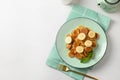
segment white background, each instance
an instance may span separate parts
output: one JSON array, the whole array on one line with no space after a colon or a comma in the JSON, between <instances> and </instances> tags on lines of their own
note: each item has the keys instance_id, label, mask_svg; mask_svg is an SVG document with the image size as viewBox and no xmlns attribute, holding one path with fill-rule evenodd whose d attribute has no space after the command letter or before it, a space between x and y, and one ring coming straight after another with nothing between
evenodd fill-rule
<instances>
[{"instance_id":1,"label":"white background","mask_svg":"<svg viewBox=\"0 0 120 80\"><path fill-rule=\"evenodd\" d=\"M54 43L57 32L61 25L65 22L68 15L71 9L71 6L66 6L62 4L61 0L0 0L0 80L73 80L73 79L67 76L62 73L51 68L46 65L45 63L53 44ZM97 4L96 0L80 0L79 4L83 6L87 7L111 18L111 23L107 32L108 38L108 43L109 43L106 55L105 56L102 60L102 61L97 64L94 69L88 72L88 74L95 76L101 80L119 80L120 78L120 62L119 64L120 56L120 35L119 37L120 31L120 10L119 12L110 14L105 12L98 7L97 8Z\"/></svg>"}]
</instances>

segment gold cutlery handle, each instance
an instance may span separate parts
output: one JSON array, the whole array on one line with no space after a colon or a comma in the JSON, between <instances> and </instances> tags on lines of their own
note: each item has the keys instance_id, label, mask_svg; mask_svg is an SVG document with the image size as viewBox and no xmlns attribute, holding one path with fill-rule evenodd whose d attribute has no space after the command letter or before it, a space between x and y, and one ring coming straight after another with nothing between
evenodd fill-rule
<instances>
[{"instance_id":1,"label":"gold cutlery handle","mask_svg":"<svg viewBox=\"0 0 120 80\"><path fill-rule=\"evenodd\" d=\"M98 80L98 79L89 75L79 72L71 70L68 70L75 73L76 73L80 75L82 75L86 77L90 78L94 80Z\"/></svg>"}]
</instances>

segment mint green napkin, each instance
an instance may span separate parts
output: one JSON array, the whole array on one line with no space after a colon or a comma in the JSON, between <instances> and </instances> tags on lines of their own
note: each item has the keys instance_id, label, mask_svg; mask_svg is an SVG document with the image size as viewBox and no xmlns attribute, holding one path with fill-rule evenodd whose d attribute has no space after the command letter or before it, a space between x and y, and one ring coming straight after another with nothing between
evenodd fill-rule
<instances>
[{"instance_id":1,"label":"mint green napkin","mask_svg":"<svg viewBox=\"0 0 120 80\"><path fill-rule=\"evenodd\" d=\"M108 27L110 22L110 18L107 17L94 11L89 9L76 4L74 4L70 13L67 19L67 21L74 18L81 17L86 17L94 20L100 24L104 31L106 31ZM85 69L79 68L80 69L72 67L71 66L66 64L59 56L55 46L55 44L54 44L49 56L48 57L48 58L46 62L47 65L55 69L57 69L57 65L59 64L63 64L69 66L72 70L79 71L85 73L87 73L88 70L90 70L90 68L83 68ZM83 80L84 77L80 75L76 74L72 72L62 72L69 76L75 79L76 80Z\"/></svg>"}]
</instances>

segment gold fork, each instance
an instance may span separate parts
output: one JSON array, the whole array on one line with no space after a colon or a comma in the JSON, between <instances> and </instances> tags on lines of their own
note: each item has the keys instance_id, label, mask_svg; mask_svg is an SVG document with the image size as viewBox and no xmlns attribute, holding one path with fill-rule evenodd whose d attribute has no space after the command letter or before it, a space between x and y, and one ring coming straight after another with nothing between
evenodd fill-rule
<instances>
[{"instance_id":1,"label":"gold fork","mask_svg":"<svg viewBox=\"0 0 120 80\"><path fill-rule=\"evenodd\" d=\"M71 70L70 68L64 65L60 64L57 66L57 68L58 70L67 72L70 71L76 73L80 75L82 75L86 77L90 78L94 80L98 80L98 79L89 75L79 72Z\"/></svg>"}]
</instances>

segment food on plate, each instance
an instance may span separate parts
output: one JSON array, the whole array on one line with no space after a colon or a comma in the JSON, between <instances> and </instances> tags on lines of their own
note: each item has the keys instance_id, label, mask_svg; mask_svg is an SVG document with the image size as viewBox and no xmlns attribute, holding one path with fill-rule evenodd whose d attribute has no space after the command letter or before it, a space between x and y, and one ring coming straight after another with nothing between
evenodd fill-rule
<instances>
[{"instance_id":1,"label":"food on plate","mask_svg":"<svg viewBox=\"0 0 120 80\"><path fill-rule=\"evenodd\" d=\"M86 40L84 43L86 47L91 47L92 45L92 41L90 40Z\"/></svg>"},{"instance_id":2,"label":"food on plate","mask_svg":"<svg viewBox=\"0 0 120 80\"><path fill-rule=\"evenodd\" d=\"M71 44L72 40L71 36L67 36L65 40L65 42L69 44L70 42Z\"/></svg>"},{"instance_id":3,"label":"food on plate","mask_svg":"<svg viewBox=\"0 0 120 80\"><path fill-rule=\"evenodd\" d=\"M79 53L83 53L84 49L84 47L82 46L77 46L76 48L76 52Z\"/></svg>"},{"instance_id":4,"label":"food on plate","mask_svg":"<svg viewBox=\"0 0 120 80\"><path fill-rule=\"evenodd\" d=\"M85 33L79 33L78 36L79 41L80 40L84 40L86 37Z\"/></svg>"},{"instance_id":5,"label":"food on plate","mask_svg":"<svg viewBox=\"0 0 120 80\"><path fill-rule=\"evenodd\" d=\"M98 33L97 33L86 27L82 25L80 26L79 26L73 30L72 31L72 32L66 35L65 39L66 47L69 51L68 52L68 56L71 58L76 58L80 60L82 62L80 63L85 63L89 61L91 58L93 54L93 50L97 45Z\"/></svg>"},{"instance_id":6,"label":"food on plate","mask_svg":"<svg viewBox=\"0 0 120 80\"><path fill-rule=\"evenodd\" d=\"M95 36L95 32L91 31L89 31L88 35L90 38L94 38Z\"/></svg>"}]
</instances>

